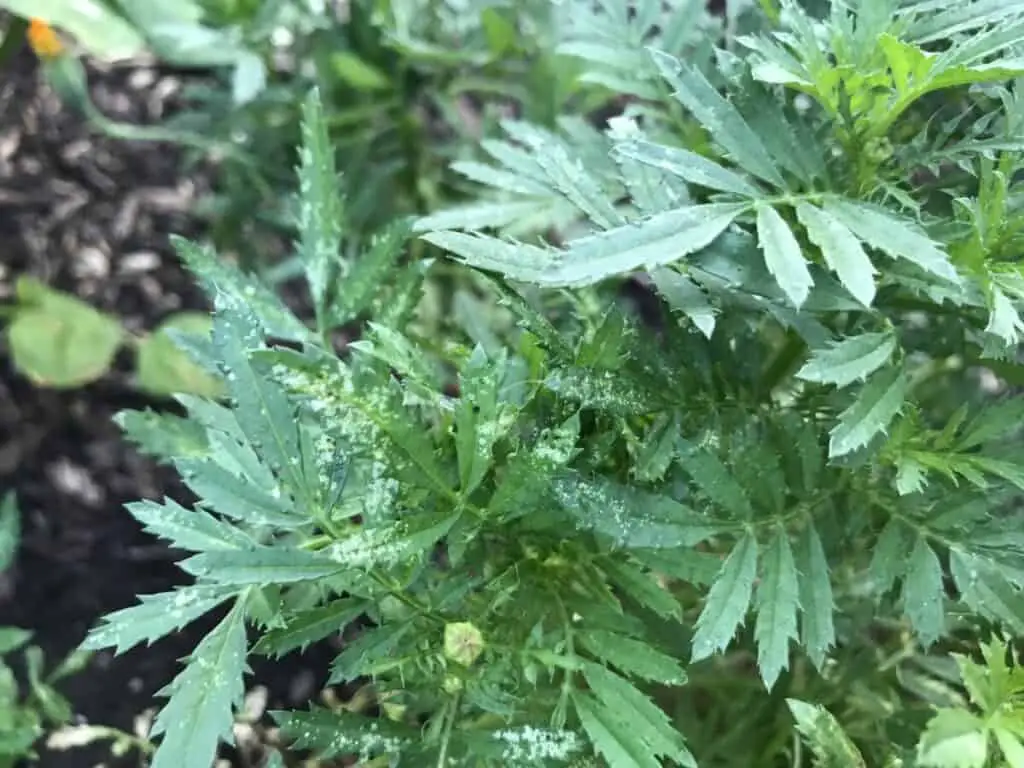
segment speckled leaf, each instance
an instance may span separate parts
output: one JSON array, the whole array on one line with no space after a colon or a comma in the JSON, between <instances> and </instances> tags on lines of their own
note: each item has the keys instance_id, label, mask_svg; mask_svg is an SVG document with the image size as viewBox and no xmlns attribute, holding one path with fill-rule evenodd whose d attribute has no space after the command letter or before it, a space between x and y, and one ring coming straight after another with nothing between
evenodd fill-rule
<instances>
[{"instance_id":1,"label":"speckled leaf","mask_svg":"<svg viewBox=\"0 0 1024 768\"><path fill-rule=\"evenodd\" d=\"M818 669L822 669L827 654L835 642L835 631L833 615L835 608L829 567L819 535L813 524L808 523L800 535L795 552L798 575L801 616L801 643L810 659Z\"/></svg>"},{"instance_id":2,"label":"speckled leaf","mask_svg":"<svg viewBox=\"0 0 1024 768\"><path fill-rule=\"evenodd\" d=\"M802 201L796 207L797 217L806 229L809 239L818 246L827 265L838 277L843 286L864 306L870 306L873 301L876 289L874 276L877 272L857 238L849 229L827 212Z\"/></svg>"},{"instance_id":3,"label":"speckled leaf","mask_svg":"<svg viewBox=\"0 0 1024 768\"><path fill-rule=\"evenodd\" d=\"M852 404L840 414L838 423L831 432L829 455L833 458L845 455L866 445L875 435L885 430L904 404L908 383L902 368L892 367L875 373L864 386Z\"/></svg>"},{"instance_id":4,"label":"speckled leaf","mask_svg":"<svg viewBox=\"0 0 1024 768\"><path fill-rule=\"evenodd\" d=\"M191 656L186 667L160 694L171 697L156 718L151 731L152 736L164 736L153 758L152 768L181 768L185 766L204 766L213 763L219 741L233 742L234 709L241 704L244 694L243 676L246 670L246 636L243 601L238 601L228 615L200 642Z\"/></svg>"},{"instance_id":5,"label":"speckled leaf","mask_svg":"<svg viewBox=\"0 0 1024 768\"><path fill-rule=\"evenodd\" d=\"M372 719L356 713L318 708L307 711L275 711L270 713L291 748L298 750L311 749L324 758L351 755L397 755L400 749L421 739L420 732L382 718Z\"/></svg>"},{"instance_id":6,"label":"speckled leaf","mask_svg":"<svg viewBox=\"0 0 1024 768\"><path fill-rule=\"evenodd\" d=\"M926 540L919 536L910 555L902 593L903 609L905 614L909 619L923 645L930 646L945 632L945 622L943 572L938 558Z\"/></svg>"},{"instance_id":7,"label":"speckled leaf","mask_svg":"<svg viewBox=\"0 0 1024 768\"><path fill-rule=\"evenodd\" d=\"M222 585L194 585L180 588L172 592L141 596L139 604L116 611L103 617L101 624L91 630L82 645L83 649L96 650L113 646L117 655L141 643L150 643L182 628L238 593L238 587Z\"/></svg>"},{"instance_id":8,"label":"speckled leaf","mask_svg":"<svg viewBox=\"0 0 1024 768\"><path fill-rule=\"evenodd\" d=\"M165 499L162 505L148 500L126 505L126 509L140 522L148 533L165 539L174 547L192 551L227 550L254 546L255 542L243 531L219 519L200 509L187 509L170 499Z\"/></svg>"},{"instance_id":9,"label":"speckled leaf","mask_svg":"<svg viewBox=\"0 0 1024 768\"><path fill-rule=\"evenodd\" d=\"M756 226L759 246L763 252L766 266L793 306L799 308L804 304L814 284L801 248L789 226L780 214L770 205L760 202L756 207Z\"/></svg>"},{"instance_id":10,"label":"speckled leaf","mask_svg":"<svg viewBox=\"0 0 1024 768\"><path fill-rule=\"evenodd\" d=\"M744 619L751 601L754 581L757 573L758 545L756 537L747 532L736 544L726 559L708 594L707 599L696 624L696 632L692 641L692 661L698 661L726 648Z\"/></svg>"},{"instance_id":11,"label":"speckled leaf","mask_svg":"<svg viewBox=\"0 0 1024 768\"><path fill-rule=\"evenodd\" d=\"M254 367L249 354L264 347L262 333L258 321L247 305L232 294L217 292L215 298L214 345L227 372L226 379L229 392L234 400L238 422L253 448L287 486L302 501L307 501L311 491L310 484L304 476L302 458L299 445L296 410L281 387Z\"/></svg>"},{"instance_id":12,"label":"speckled leaf","mask_svg":"<svg viewBox=\"0 0 1024 768\"><path fill-rule=\"evenodd\" d=\"M863 381L889 360L896 347L896 340L892 333L867 333L856 336L850 336L831 343L828 347L814 350L808 362L796 373L796 377L806 381L832 384L841 388L859 380Z\"/></svg>"},{"instance_id":13,"label":"speckled leaf","mask_svg":"<svg viewBox=\"0 0 1024 768\"><path fill-rule=\"evenodd\" d=\"M308 645L340 632L350 623L366 610L366 604L353 598L340 598L325 605L291 614L285 617L283 626L272 629L262 636L254 648L254 653L279 657L295 650L304 650Z\"/></svg>"},{"instance_id":14,"label":"speckled leaf","mask_svg":"<svg viewBox=\"0 0 1024 768\"><path fill-rule=\"evenodd\" d=\"M552 481L552 489L562 508L572 516L579 527L594 531L610 538L616 545L624 547L665 548L691 547L713 535L716 529L708 519L673 499L599 478L588 479L576 474L566 474Z\"/></svg>"},{"instance_id":15,"label":"speckled leaf","mask_svg":"<svg viewBox=\"0 0 1024 768\"><path fill-rule=\"evenodd\" d=\"M886 253L893 257L906 259L927 271L953 282L959 282L958 275L947 254L940 249L933 240L923 233L917 225L899 218L886 210L858 201L835 198L825 200L823 208L865 243Z\"/></svg>"},{"instance_id":16,"label":"speckled leaf","mask_svg":"<svg viewBox=\"0 0 1024 768\"><path fill-rule=\"evenodd\" d=\"M181 259L198 280L211 299L219 293L230 295L236 303L247 307L267 333L280 338L298 342L307 341L316 341L315 335L287 308L274 291L254 276L243 273L239 268L209 248L179 237L172 237L171 241Z\"/></svg>"},{"instance_id":17,"label":"speckled leaf","mask_svg":"<svg viewBox=\"0 0 1024 768\"><path fill-rule=\"evenodd\" d=\"M300 549L260 547L246 550L232 550L210 551L194 555L179 564L183 570L197 577L221 584L256 585L291 583L326 577L343 570L344 566L325 557Z\"/></svg>"},{"instance_id":18,"label":"speckled leaf","mask_svg":"<svg viewBox=\"0 0 1024 768\"><path fill-rule=\"evenodd\" d=\"M799 604L798 575L788 535L784 530L778 530L763 556L762 574L757 590L757 617L755 625L755 638L758 649L758 665L765 685L771 690L782 671L789 667L789 644L797 635L797 611Z\"/></svg>"},{"instance_id":19,"label":"speckled leaf","mask_svg":"<svg viewBox=\"0 0 1024 768\"><path fill-rule=\"evenodd\" d=\"M318 322L322 330L326 329L326 308L330 298L331 284L339 269L343 210L333 146L329 138L319 91L314 88L303 102L301 123L302 143L299 153L298 175L300 196L297 251L304 264Z\"/></svg>"}]
</instances>

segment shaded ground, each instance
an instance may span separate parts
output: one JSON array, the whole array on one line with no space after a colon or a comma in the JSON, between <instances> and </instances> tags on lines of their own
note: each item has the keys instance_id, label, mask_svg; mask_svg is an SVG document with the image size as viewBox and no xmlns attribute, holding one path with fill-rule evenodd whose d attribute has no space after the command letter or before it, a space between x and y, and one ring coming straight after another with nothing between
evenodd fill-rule
<instances>
[{"instance_id":1,"label":"shaded ground","mask_svg":"<svg viewBox=\"0 0 1024 768\"><path fill-rule=\"evenodd\" d=\"M10 297L16 277L27 273L119 316L130 329L151 329L170 312L204 307L202 297L177 264L168 243L169 234L198 235L202 225L189 213L205 184L200 176L183 176L179 155L172 147L107 140L93 136L77 114L66 111L39 81L33 56L24 50L5 65L0 86L0 304ZM182 580L167 549L141 531L121 505L135 499L166 495L188 500L172 473L156 466L125 443L110 418L121 408L167 407L132 390L129 360L119 360L118 369L93 386L61 392L36 389L14 371L4 341L0 340L0 492L16 490L23 517L23 539L14 570L0 576L0 625L17 625L36 631L35 641L54 662L77 644L102 614L133 604L137 594L164 590ZM178 672L177 660L189 652L205 627L196 626L149 649L137 649L114 660L108 653L95 656L88 668L62 686L81 718L131 731L134 718L155 703L151 696ZM182 84L179 76L136 65L92 74L95 102L108 115L125 121L152 122L173 110ZM269 686L272 706L304 704L317 689L328 657L294 657L256 672L256 682ZM104 756L79 753L43 755L43 768L90 765Z\"/></svg>"}]
</instances>

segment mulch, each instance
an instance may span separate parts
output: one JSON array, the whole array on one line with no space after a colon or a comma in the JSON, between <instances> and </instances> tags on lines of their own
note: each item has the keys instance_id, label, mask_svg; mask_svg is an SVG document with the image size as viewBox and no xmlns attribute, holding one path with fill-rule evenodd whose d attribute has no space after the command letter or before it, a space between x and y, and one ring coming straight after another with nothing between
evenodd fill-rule
<instances>
[{"instance_id":1,"label":"mulch","mask_svg":"<svg viewBox=\"0 0 1024 768\"><path fill-rule=\"evenodd\" d=\"M201 237L205 226L192 212L210 182L205 170L185 170L179 150L167 145L109 140L95 134L78 114L65 108L43 83L32 55L23 50L5 64L0 86L0 306L10 298L18 276L31 275L119 317L131 331L151 329L173 311L206 308L203 296L179 265L168 242L171 234ZM0 493L15 490L22 513L23 537L14 568L0 576L0 624L28 628L52 664L77 645L103 614L134 604L136 595L163 591L185 580L174 564L175 554L144 532L122 507L126 502L167 495L186 503L190 500L172 471L156 465L125 442L110 418L123 408L168 408L171 404L142 395L132 386L131 359L119 357L115 369L100 381L78 389L58 391L35 387L15 370L4 341L0 337ZM95 655L86 669L61 685L80 721L132 730L136 717L160 702L152 696L180 671L179 659L186 656L212 622L207 619L151 647L136 649L116 658L106 651ZM180 108L184 75L142 63L91 70L94 103L110 117L136 123L155 123ZM256 666L252 682L268 687L271 707L304 705L321 687L330 656L326 649ZM42 754L42 768L73 768L111 762L104 751Z\"/></svg>"}]
</instances>

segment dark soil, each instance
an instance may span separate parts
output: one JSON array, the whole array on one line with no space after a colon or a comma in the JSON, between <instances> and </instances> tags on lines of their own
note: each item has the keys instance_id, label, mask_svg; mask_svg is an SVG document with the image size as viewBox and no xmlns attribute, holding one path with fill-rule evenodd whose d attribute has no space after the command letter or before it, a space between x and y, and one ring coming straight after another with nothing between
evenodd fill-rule
<instances>
[{"instance_id":1,"label":"dark soil","mask_svg":"<svg viewBox=\"0 0 1024 768\"><path fill-rule=\"evenodd\" d=\"M179 151L169 146L108 140L93 134L78 115L64 108L42 83L33 56L24 50L4 65L0 89L0 304L10 298L17 276L29 274L117 316L132 330L151 329L172 311L204 308L203 297L178 264L169 245L169 235L202 236L202 223L189 213L207 184L201 173L184 173ZM163 591L185 579L174 565L174 554L142 531L122 507L127 501L168 495L186 503L190 500L172 473L139 454L124 440L110 418L121 409L169 406L140 394L132 387L130 360L120 360L117 369L93 385L65 392L36 388L14 370L4 342L0 339L0 493L15 490L22 513L23 538L14 568L0 577L0 624L29 628L52 664L77 645L103 614L134 604L136 595ZM114 659L108 652L95 655L86 669L61 686L81 720L131 731L136 717L159 702L152 695L179 672L178 660L189 652L211 623L206 621L149 648L136 649ZM177 109L182 76L135 64L91 72L95 103L113 118L139 123L155 122ZM329 657L326 651L256 668L250 683L268 686L271 706L301 706L320 688ZM89 766L107 758L104 752L43 753L41 765L48 768Z\"/></svg>"}]
</instances>

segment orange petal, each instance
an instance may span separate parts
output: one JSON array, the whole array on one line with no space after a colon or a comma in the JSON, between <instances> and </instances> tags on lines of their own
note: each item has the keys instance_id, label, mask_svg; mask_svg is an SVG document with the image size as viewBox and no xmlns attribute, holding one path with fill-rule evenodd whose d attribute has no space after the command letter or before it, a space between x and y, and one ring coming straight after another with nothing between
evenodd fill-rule
<instances>
[{"instance_id":1,"label":"orange petal","mask_svg":"<svg viewBox=\"0 0 1024 768\"><path fill-rule=\"evenodd\" d=\"M26 35L31 49L41 58L55 58L63 53L64 47L55 30L47 22L33 17L30 22Z\"/></svg>"}]
</instances>

